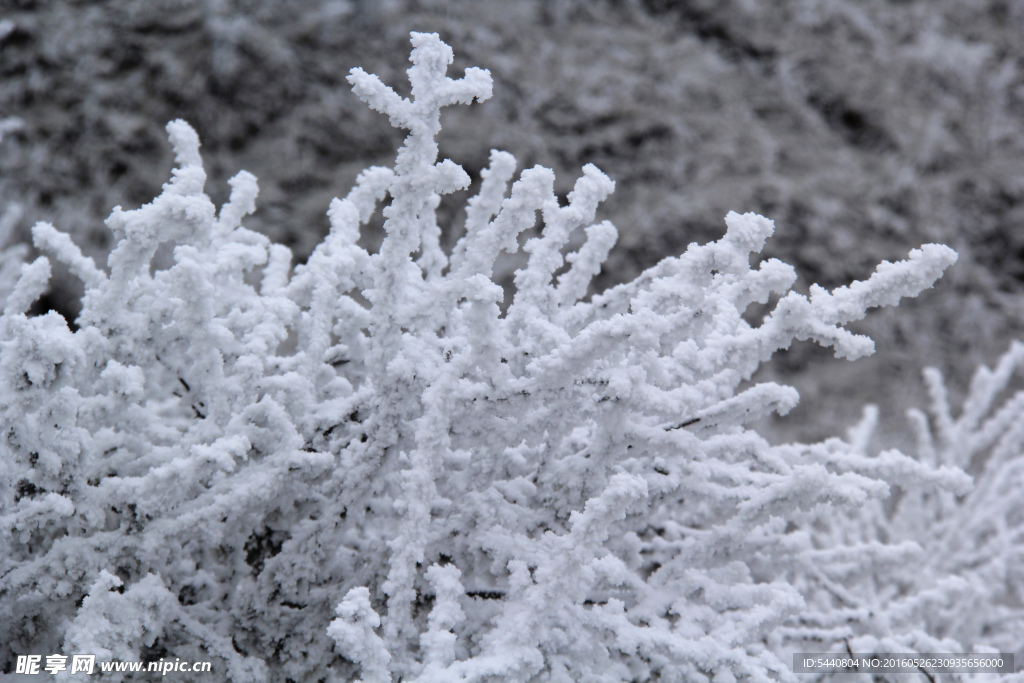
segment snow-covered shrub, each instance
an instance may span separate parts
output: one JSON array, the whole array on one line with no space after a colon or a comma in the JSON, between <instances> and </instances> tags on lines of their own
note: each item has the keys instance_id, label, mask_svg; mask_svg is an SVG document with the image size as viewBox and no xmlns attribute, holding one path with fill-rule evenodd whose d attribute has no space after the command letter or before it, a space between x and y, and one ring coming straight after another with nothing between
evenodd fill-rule
<instances>
[{"instance_id":1,"label":"snow-covered shrub","mask_svg":"<svg viewBox=\"0 0 1024 683\"><path fill-rule=\"evenodd\" d=\"M289 246L302 263L329 228L323 207L367 165L382 164L401 140L397 131L343 90L344 65L361 64L391 83L400 79L400 54L411 28L457 39L462 65L485 64L492 70L496 94L480 108L447 113L440 155L458 160L474 178L486 164L489 147L513 150L522 164L540 163L556 171L556 194L563 198L582 166L592 162L616 180L616 190L600 211L620 229L620 238L597 280L599 290L630 280L665 256L720 237L721 218L730 210L756 211L783 225L763 252L798 267L803 282L833 287L865 275L882 259L899 260L910 245L943 242L961 253L942 290L872 316L862 329L880 343L875 359L838 371L827 355L799 344L772 366L775 381L796 386L803 397L788 438L817 440L842 431L898 362L906 379L882 401L882 431L897 431L903 406L922 402L916 379L923 364L939 365L954 383L966 382L976 364L1001 352L1006 339L1022 337L1020 292L1024 185L1017 170L1024 144L1023 4L994 0L909 0L902 2L810 0L688 2L543 0L350 1L343 0L120 0L116 7L86 3L9 2L0 21L0 117L17 114L26 125L0 153L0 204L16 201L25 208L14 238L28 241L32 223L50 220L100 264L113 244L102 224L112 205L137 206L157 195L171 160L161 126L171 118L183 117L200 132L210 195L218 205L227 199L226 179L240 167L260 178L260 208L245 225ZM56 263L46 303L70 319L78 313L80 284ZM380 243L380 219L362 228L364 247ZM462 202L443 203L440 223L454 224L444 213Z\"/></svg>"},{"instance_id":2,"label":"snow-covered shrub","mask_svg":"<svg viewBox=\"0 0 1024 683\"><path fill-rule=\"evenodd\" d=\"M758 366L796 339L812 339L851 360L872 352L873 343L843 326L931 286L956 256L948 247L927 244L901 263L883 263L868 280L806 297L790 291L796 273L775 258L749 265L774 228L765 217L729 213L725 237L663 261L634 281L588 297L588 287L616 239L615 227L594 215L615 184L588 164L564 205L555 197L552 172L539 166L516 174L513 156L493 151L479 191L467 206L464 238L447 254L436 219L440 196L469 186L471 178L452 160L437 162L441 107L489 97L489 73L471 68L457 81L445 76L453 52L434 34L414 34L408 100L357 68L349 78L358 96L409 133L392 169L370 168L329 211L332 231L304 265L291 269L289 250L240 225L255 208L256 180L244 171L233 178L231 199L218 210L206 195L198 137L184 121L167 125L178 166L159 198L135 211L115 210L106 223L118 241L104 270L82 255L69 237L43 222L32 230L36 246L65 263L86 285L75 332L56 312L29 318L25 312L46 287L51 266L44 256L24 266L0 318L0 662L30 652L96 653L100 659L214 659L222 678L234 680L676 680L791 679L785 648L812 638L819 648L842 648L850 634L888 638L891 630L821 597L844 574L879 579L909 548L820 530L890 491L889 484L935 496L963 494L970 481L961 471L890 452L871 458L854 442L774 446L744 425L797 403L794 389L749 381ZM523 246L527 258L506 311L491 271L501 251L512 252L539 217L543 231ZM360 230L384 198L385 240L376 254L359 247ZM909 587L924 611L892 628L925 629L934 586ZM775 303L756 326L742 317L750 303ZM153 255L172 243L173 264L161 269ZM587 237L578 251L563 253L578 229Z\"/></svg>"},{"instance_id":3,"label":"snow-covered shrub","mask_svg":"<svg viewBox=\"0 0 1024 683\"><path fill-rule=\"evenodd\" d=\"M1000 402L1000 396L1006 395L1019 368L1024 366L1024 344L1017 342L1002 356L994 370L982 366L976 371L958 417L954 417L941 372L931 367L924 374L931 400L930 417L913 408L907 414L916 436L916 457L923 464L960 469L973 476L973 489L959 496L949 491L928 491L918 488L899 490L888 500L861 505L853 515L808 516L816 528L806 536L819 542L828 537L835 548L861 547L872 553L891 552L893 561L882 574L851 565L844 574L834 574L824 567L817 574L817 586L804 585L809 607L817 602L808 597L815 593L832 615L807 610L797 622L827 624L854 652L933 651L969 651L972 646L1020 653L1024 639L1024 572L1024 510L1020 503L1024 482L1024 390L1016 390ZM879 418L876 406L867 406L862 422L848 434L853 451L866 454ZM790 635L797 635L801 624L795 623ZM859 632L854 624L871 624Z\"/></svg>"}]
</instances>

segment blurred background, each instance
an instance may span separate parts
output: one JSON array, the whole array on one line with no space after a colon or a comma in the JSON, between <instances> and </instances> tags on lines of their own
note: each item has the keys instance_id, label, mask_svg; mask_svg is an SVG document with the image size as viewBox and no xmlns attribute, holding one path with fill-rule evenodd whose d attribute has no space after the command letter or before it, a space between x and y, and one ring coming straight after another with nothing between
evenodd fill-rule
<instances>
[{"instance_id":1,"label":"blurred background","mask_svg":"<svg viewBox=\"0 0 1024 683\"><path fill-rule=\"evenodd\" d=\"M764 253L796 266L799 291L816 282L830 288L869 276L879 261L900 259L923 242L945 242L961 257L932 291L854 326L876 340L876 356L852 364L804 342L781 354L756 377L794 384L802 395L800 408L769 426L775 438L816 439L838 433L858 419L864 402L880 403L887 443L899 445L905 408L925 405L919 371L930 364L945 371L955 401L978 363L992 363L1024 325L1024 4L1015 0L442 0L142 0L88 1L0 0L0 234L9 233L8 245L26 241L36 220L51 221L102 263L112 244L103 222L115 205L134 209L157 195L173 164L163 125L183 117L199 131L209 180L206 190L218 205L227 198L227 179L243 168L260 178L258 210L245 224L291 247L301 263L326 233L328 201L347 192L358 171L371 164L391 165L402 134L353 96L344 76L359 65L405 94L409 30L436 32L455 49L454 76L470 65L491 70L495 96L486 103L447 110L440 152L464 166L476 183L492 147L513 152L523 169L538 163L555 169L564 197L586 163L594 163L617 182L617 190L598 215L616 224L621 238L599 278L598 290L633 277L666 256L722 236L727 211L763 213L777 225ZM53 289L36 307L74 318L81 287L67 272L55 267ZM441 203L448 244L458 238L462 206L475 187ZM378 224L362 238L372 250L381 240Z\"/></svg>"}]
</instances>

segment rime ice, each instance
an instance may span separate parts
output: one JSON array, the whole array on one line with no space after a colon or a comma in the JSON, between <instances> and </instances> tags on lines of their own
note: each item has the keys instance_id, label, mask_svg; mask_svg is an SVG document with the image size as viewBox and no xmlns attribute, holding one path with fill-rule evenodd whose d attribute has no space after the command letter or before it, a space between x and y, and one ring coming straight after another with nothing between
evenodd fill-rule
<instances>
[{"instance_id":1,"label":"rime ice","mask_svg":"<svg viewBox=\"0 0 1024 683\"><path fill-rule=\"evenodd\" d=\"M243 171L232 180L231 200L218 210L207 197L197 134L181 120L167 125L178 165L160 197L134 212L115 209L107 224L119 241L104 270L82 255L71 240L46 223L34 229L35 244L77 273L87 288L75 333L57 314L25 316L50 276L46 258L25 266L7 290L1 325L0 390L4 438L0 445L0 659L41 648L91 648L99 657L136 658L146 648L165 648L167 657L215 660L230 680L480 681L485 680L792 680L784 653L808 637L826 649L853 635L889 638L916 631L918 622L885 621L820 596L849 563L868 573L909 552L907 545L816 532L815 518L833 519L888 494L890 482L928 492L963 492L970 482L963 472L891 452L873 459L846 441L773 447L745 425L770 412L787 412L799 399L792 388L747 382L760 364L796 339L812 339L851 359L871 352L873 343L842 326L930 287L957 256L945 246L927 245L897 264L883 263L867 281L805 297L791 291L794 269L773 259L749 266L775 227L763 216L728 214L724 238L665 260L633 282L585 298L617 235L614 226L595 217L615 183L588 164L564 206L555 198L553 172L536 166L518 174L511 154L493 151L478 195L469 201L464 235L449 255L439 246L438 197L469 185L469 175L452 160L437 161L441 108L490 97L490 74L470 68L460 80L445 75L453 53L436 35L414 34L409 100L357 68L349 79L357 96L409 133L392 169L368 168L345 198L330 203L331 231L306 264L292 269L290 251L241 226L255 207L257 180ZM516 293L504 315L492 265L540 216L544 230L526 243L527 263L515 276ZM385 241L374 255L357 245L359 230L386 197ZM756 327L741 317L749 303L779 301ZM153 256L162 243L174 244L170 268L153 269ZM576 253L563 254L576 229L587 237ZM799 621L813 603L817 622Z\"/></svg>"}]
</instances>

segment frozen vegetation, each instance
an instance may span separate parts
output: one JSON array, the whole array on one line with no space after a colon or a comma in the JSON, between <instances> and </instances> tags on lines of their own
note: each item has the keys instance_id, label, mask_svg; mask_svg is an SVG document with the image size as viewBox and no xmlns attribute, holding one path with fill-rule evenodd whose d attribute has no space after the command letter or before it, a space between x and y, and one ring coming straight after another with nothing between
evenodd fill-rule
<instances>
[{"instance_id":1,"label":"frozen vegetation","mask_svg":"<svg viewBox=\"0 0 1024 683\"><path fill-rule=\"evenodd\" d=\"M1024 13L1011 2L778 2L310 2L296 13L291 3L166 0L46 5L22 0L0 19L0 247L0 536L0 672L26 653L95 653L100 660L212 660L215 678L236 681L649 681L814 680L826 677L791 673L792 652L1024 652L1024 457L1024 395L1021 384L1018 223L1024 84L1017 72ZM437 27L439 35L415 31L408 80L397 67L412 27Z\"/></svg>"},{"instance_id":2,"label":"frozen vegetation","mask_svg":"<svg viewBox=\"0 0 1024 683\"><path fill-rule=\"evenodd\" d=\"M210 195L218 205L228 199L227 179L242 167L261 179L260 208L245 225L291 247L301 263L329 230L323 207L366 166L390 163L401 134L347 93L347 69L358 65L402 89L401 62L410 30L436 32L457 49L455 69L485 64L495 81L495 96L472 111L450 110L439 143L442 155L459 160L474 184L441 204L442 243L450 249L466 198L475 192L491 148L509 150L525 167L540 163L556 172L555 191L563 199L583 165L594 163L617 182L601 213L620 229L620 241L596 279L596 291L631 280L665 257L720 237L722 217L730 211L768 215L781 227L764 253L797 267L799 292L814 282L831 288L867 276L880 260L897 260L922 242L947 243L961 258L936 290L856 325L880 343L875 357L841 368L810 343L799 343L761 370L761 377L795 385L804 399L788 418L771 426L787 438L818 440L857 420L863 402L881 403L880 434L901 439L903 410L926 400L918 377L926 364L944 368L954 396L961 397L977 364L992 363L1022 331L1022 280L1024 99L1024 5L1006 0L586 0L306 0L300 6L279 0L116 0L104 3L10 0L0 16L0 117L17 116L24 124L0 145L0 202L19 211L10 215L16 239L30 244L30 228L41 219L59 225L91 256L103 262L114 243L102 223L113 206L138 207L158 194L172 163L162 126L180 117L195 127L203 141ZM33 310L77 314L82 285L57 263L50 290ZM374 251L382 238L380 218L373 218L359 242ZM496 276L508 291L519 260L499 262Z\"/></svg>"}]
</instances>

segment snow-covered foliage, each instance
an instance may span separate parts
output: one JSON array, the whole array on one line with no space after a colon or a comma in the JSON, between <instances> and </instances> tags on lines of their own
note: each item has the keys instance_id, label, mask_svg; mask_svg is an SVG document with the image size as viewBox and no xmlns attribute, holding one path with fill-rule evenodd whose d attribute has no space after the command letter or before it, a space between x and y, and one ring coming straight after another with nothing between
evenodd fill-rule
<instances>
[{"instance_id":1,"label":"snow-covered foliage","mask_svg":"<svg viewBox=\"0 0 1024 683\"><path fill-rule=\"evenodd\" d=\"M840 652L853 636L911 649L955 646L942 620L957 582L936 569L907 584L891 568L914 552L885 513L890 486L945 510L962 504L971 479L952 462L929 462L892 451L869 457L862 437L773 447L747 424L797 404L793 388L749 381L759 366L795 340L811 339L852 360L873 352L873 342L844 328L874 306L891 306L930 287L957 256L943 245L926 245L849 287L793 293L794 269L775 259L749 264L775 228L759 215L729 213L724 237L663 261L633 281L592 296L587 290L616 239L615 227L594 217L615 183L590 164L563 204L555 194L553 172L539 166L516 173L512 155L493 151L478 194L467 205L464 235L450 252L442 248L439 198L471 184L460 165L437 158L441 108L491 96L489 72L473 68L457 81L445 76L453 52L434 34L414 33L409 99L357 68L348 78L358 96L408 134L392 168L369 168L329 211L331 231L305 264L291 268L291 251L241 226L255 208L256 179L244 171L233 177L231 199L218 210L207 196L197 134L181 120L167 125L178 165L159 198L135 211L114 210L107 223L117 242L104 270L49 223L35 225L34 244L66 265L86 286L75 332L59 314L25 315L47 286L48 258L23 265L0 318L0 662L32 651L94 652L101 659L213 659L226 680L501 680L793 680L785 653L806 643ZM521 248L527 255L507 309L492 269L501 252L514 252L539 218L543 228ZM376 254L359 246L360 231L381 204L386 237ZM845 604L842 585L873 585L878 609ZM743 317L753 302L770 305L755 325ZM850 526L867 509L880 530ZM163 268L153 256L170 243L174 261Z\"/></svg>"},{"instance_id":2,"label":"snow-covered foliage","mask_svg":"<svg viewBox=\"0 0 1024 683\"><path fill-rule=\"evenodd\" d=\"M960 495L947 491L898 488L888 500L868 503L849 516L811 516L816 540L829 537L836 548L864 547L864 553L890 553L892 561L881 574L852 569L837 576L825 570L819 573L817 590L822 601L833 612L827 622L854 652L897 651L968 651L972 645L1004 652L1019 652L1024 638L1024 610L1020 601L1024 590L1024 511L1019 503L1024 482L1024 461L1021 457L1024 429L1024 390L1007 392L1024 360L1024 344L1014 343L993 370L983 366L976 371L958 417L954 417L941 373L935 368L926 369L925 378L931 398L930 417L913 408L907 413L917 440L916 459L925 465L955 468L973 476L973 489ZM850 432L848 441L855 451L866 455L879 417L876 406L867 406L863 421ZM825 617L808 611L799 622L821 624Z\"/></svg>"},{"instance_id":3,"label":"snow-covered foliage","mask_svg":"<svg viewBox=\"0 0 1024 683\"><path fill-rule=\"evenodd\" d=\"M617 181L600 214L620 228L620 239L597 279L600 290L630 280L665 256L720 237L721 218L730 210L761 213L782 226L764 252L799 268L799 291L813 281L831 288L862 276L881 260L899 260L912 245L946 243L961 255L942 290L872 316L861 329L880 343L874 358L842 370L810 345L797 345L774 363L771 378L798 388L804 399L780 429L798 440L821 440L856 420L863 402L881 402L881 432L899 432L905 406L923 404L918 376L923 365L941 366L954 387L966 383L977 364L995 357L1022 332L1024 190L1019 161L1024 150L1024 4L1002 0L687 0L517 0L303 0L118 0L114 3L7 2L0 20L0 117L17 116L25 123L0 148L0 205L15 201L24 207L13 238L27 242L37 220L51 221L101 264L113 245L102 223L112 206L136 207L156 196L172 161L161 126L173 118L187 119L201 135L209 194L218 205L227 199L227 178L243 167L260 178L260 208L245 225L289 246L302 263L330 228L323 207L367 165L386 165L401 136L343 90L348 66L361 65L390 83L398 81L409 30L436 32L458 43L458 67L485 63L492 71L496 94L477 111L448 112L439 148L477 180L492 147L512 151L523 165L542 164L556 171L556 194L563 198L582 166L592 162ZM81 284L55 263L50 292L37 307L77 317ZM375 250L382 236L379 216L363 228L362 244ZM441 227L461 224L448 218L464 201L441 205ZM874 388L896 372L903 378L881 397ZM510 286L512 271L503 264L495 272ZM447 249L457 235L442 234Z\"/></svg>"}]
</instances>

